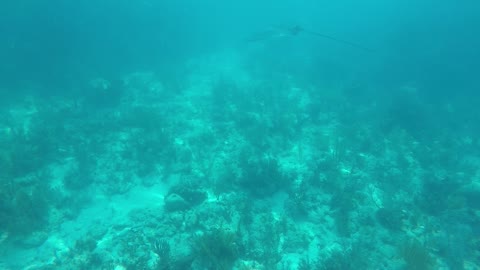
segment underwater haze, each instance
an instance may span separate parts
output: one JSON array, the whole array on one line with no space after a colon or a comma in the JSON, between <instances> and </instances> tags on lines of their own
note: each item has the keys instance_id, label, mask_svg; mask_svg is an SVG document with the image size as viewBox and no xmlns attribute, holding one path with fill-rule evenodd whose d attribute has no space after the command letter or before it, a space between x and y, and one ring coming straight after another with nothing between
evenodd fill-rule
<instances>
[{"instance_id":1,"label":"underwater haze","mask_svg":"<svg viewBox=\"0 0 480 270\"><path fill-rule=\"evenodd\" d=\"M279 270L406 269L480 269L480 22L480 2L471 0L337 1L238 1L146 0L52 1L4 0L0 7L0 270L101 269L124 270Z\"/></svg>"}]
</instances>

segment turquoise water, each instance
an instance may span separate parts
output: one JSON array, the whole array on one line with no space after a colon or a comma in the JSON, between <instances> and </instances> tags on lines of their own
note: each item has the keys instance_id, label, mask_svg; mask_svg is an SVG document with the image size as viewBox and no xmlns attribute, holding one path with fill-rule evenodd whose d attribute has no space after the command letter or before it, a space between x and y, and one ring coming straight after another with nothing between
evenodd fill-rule
<instances>
[{"instance_id":1,"label":"turquoise water","mask_svg":"<svg viewBox=\"0 0 480 270\"><path fill-rule=\"evenodd\" d=\"M273 270L382 269L480 269L480 93L480 5L473 1L263 1L116 1L34 1L3 1L0 11L0 270L21 269L153 269Z\"/></svg>"}]
</instances>

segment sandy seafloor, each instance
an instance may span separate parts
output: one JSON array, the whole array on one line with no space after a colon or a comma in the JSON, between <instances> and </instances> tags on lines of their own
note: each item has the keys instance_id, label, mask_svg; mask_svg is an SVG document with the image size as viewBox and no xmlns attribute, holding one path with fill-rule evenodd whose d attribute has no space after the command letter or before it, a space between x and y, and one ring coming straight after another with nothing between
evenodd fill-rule
<instances>
[{"instance_id":1,"label":"sandy seafloor","mask_svg":"<svg viewBox=\"0 0 480 270\"><path fill-rule=\"evenodd\" d=\"M2 189L0 269L284 269L480 269L480 184L479 167L480 139L470 126L438 127L430 116L434 114L445 119L463 117L456 104L443 104L433 108L426 106L415 85L399 86L394 97L383 105L373 99L353 99L343 84L324 89L286 74L271 76L250 71L236 54L227 52L191 60L180 79L166 80L152 71L138 71L117 79L93 78L83 85L85 95L43 97L32 94L3 106L0 122L2 150Z\"/></svg>"}]
</instances>

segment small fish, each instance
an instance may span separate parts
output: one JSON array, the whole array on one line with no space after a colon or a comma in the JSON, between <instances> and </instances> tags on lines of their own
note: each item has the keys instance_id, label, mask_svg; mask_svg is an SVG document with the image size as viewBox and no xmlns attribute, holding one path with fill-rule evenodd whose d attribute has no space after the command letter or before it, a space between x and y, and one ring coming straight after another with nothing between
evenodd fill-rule
<instances>
[{"instance_id":1,"label":"small fish","mask_svg":"<svg viewBox=\"0 0 480 270\"><path fill-rule=\"evenodd\" d=\"M255 33L250 36L245 40L248 42L256 42L269 40L286 37L291 35L289 33L276 28L272 28L264 31Z\"/></svg>"}]
</instances>

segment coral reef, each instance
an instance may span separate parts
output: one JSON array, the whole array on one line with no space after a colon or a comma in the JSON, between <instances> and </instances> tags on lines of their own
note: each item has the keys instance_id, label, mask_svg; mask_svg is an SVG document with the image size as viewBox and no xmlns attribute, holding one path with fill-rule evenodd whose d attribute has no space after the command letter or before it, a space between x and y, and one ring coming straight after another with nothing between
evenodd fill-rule
<instances>
[{"instance_id":1,"label":"coral reef","mask_svg":"<svg viewBox=\"0 0 480 270\"><path fill-rule=\"evenodd\" d=\"M383 102L374 90L366 91L371 97L363 97L349 89L324 88L288 74L273 74L269 71L253 72L236 63L225 69L214 58L197 59L174 78L152 72L138 72L106 79L93 79L79 85L85 92L77 91L65 96L32 96L0 108L0 239L0 265L12 269L140 269L164 270L183 269L253 270L300 269L478 269L480 216L479 159L480 147L474 123L441 126L433 114L449 115L442 104L424 106L425 102L417 91L401 91ZM450 117L463 119L471 116L458 114Z\"/></svg>"}]
</instances>

